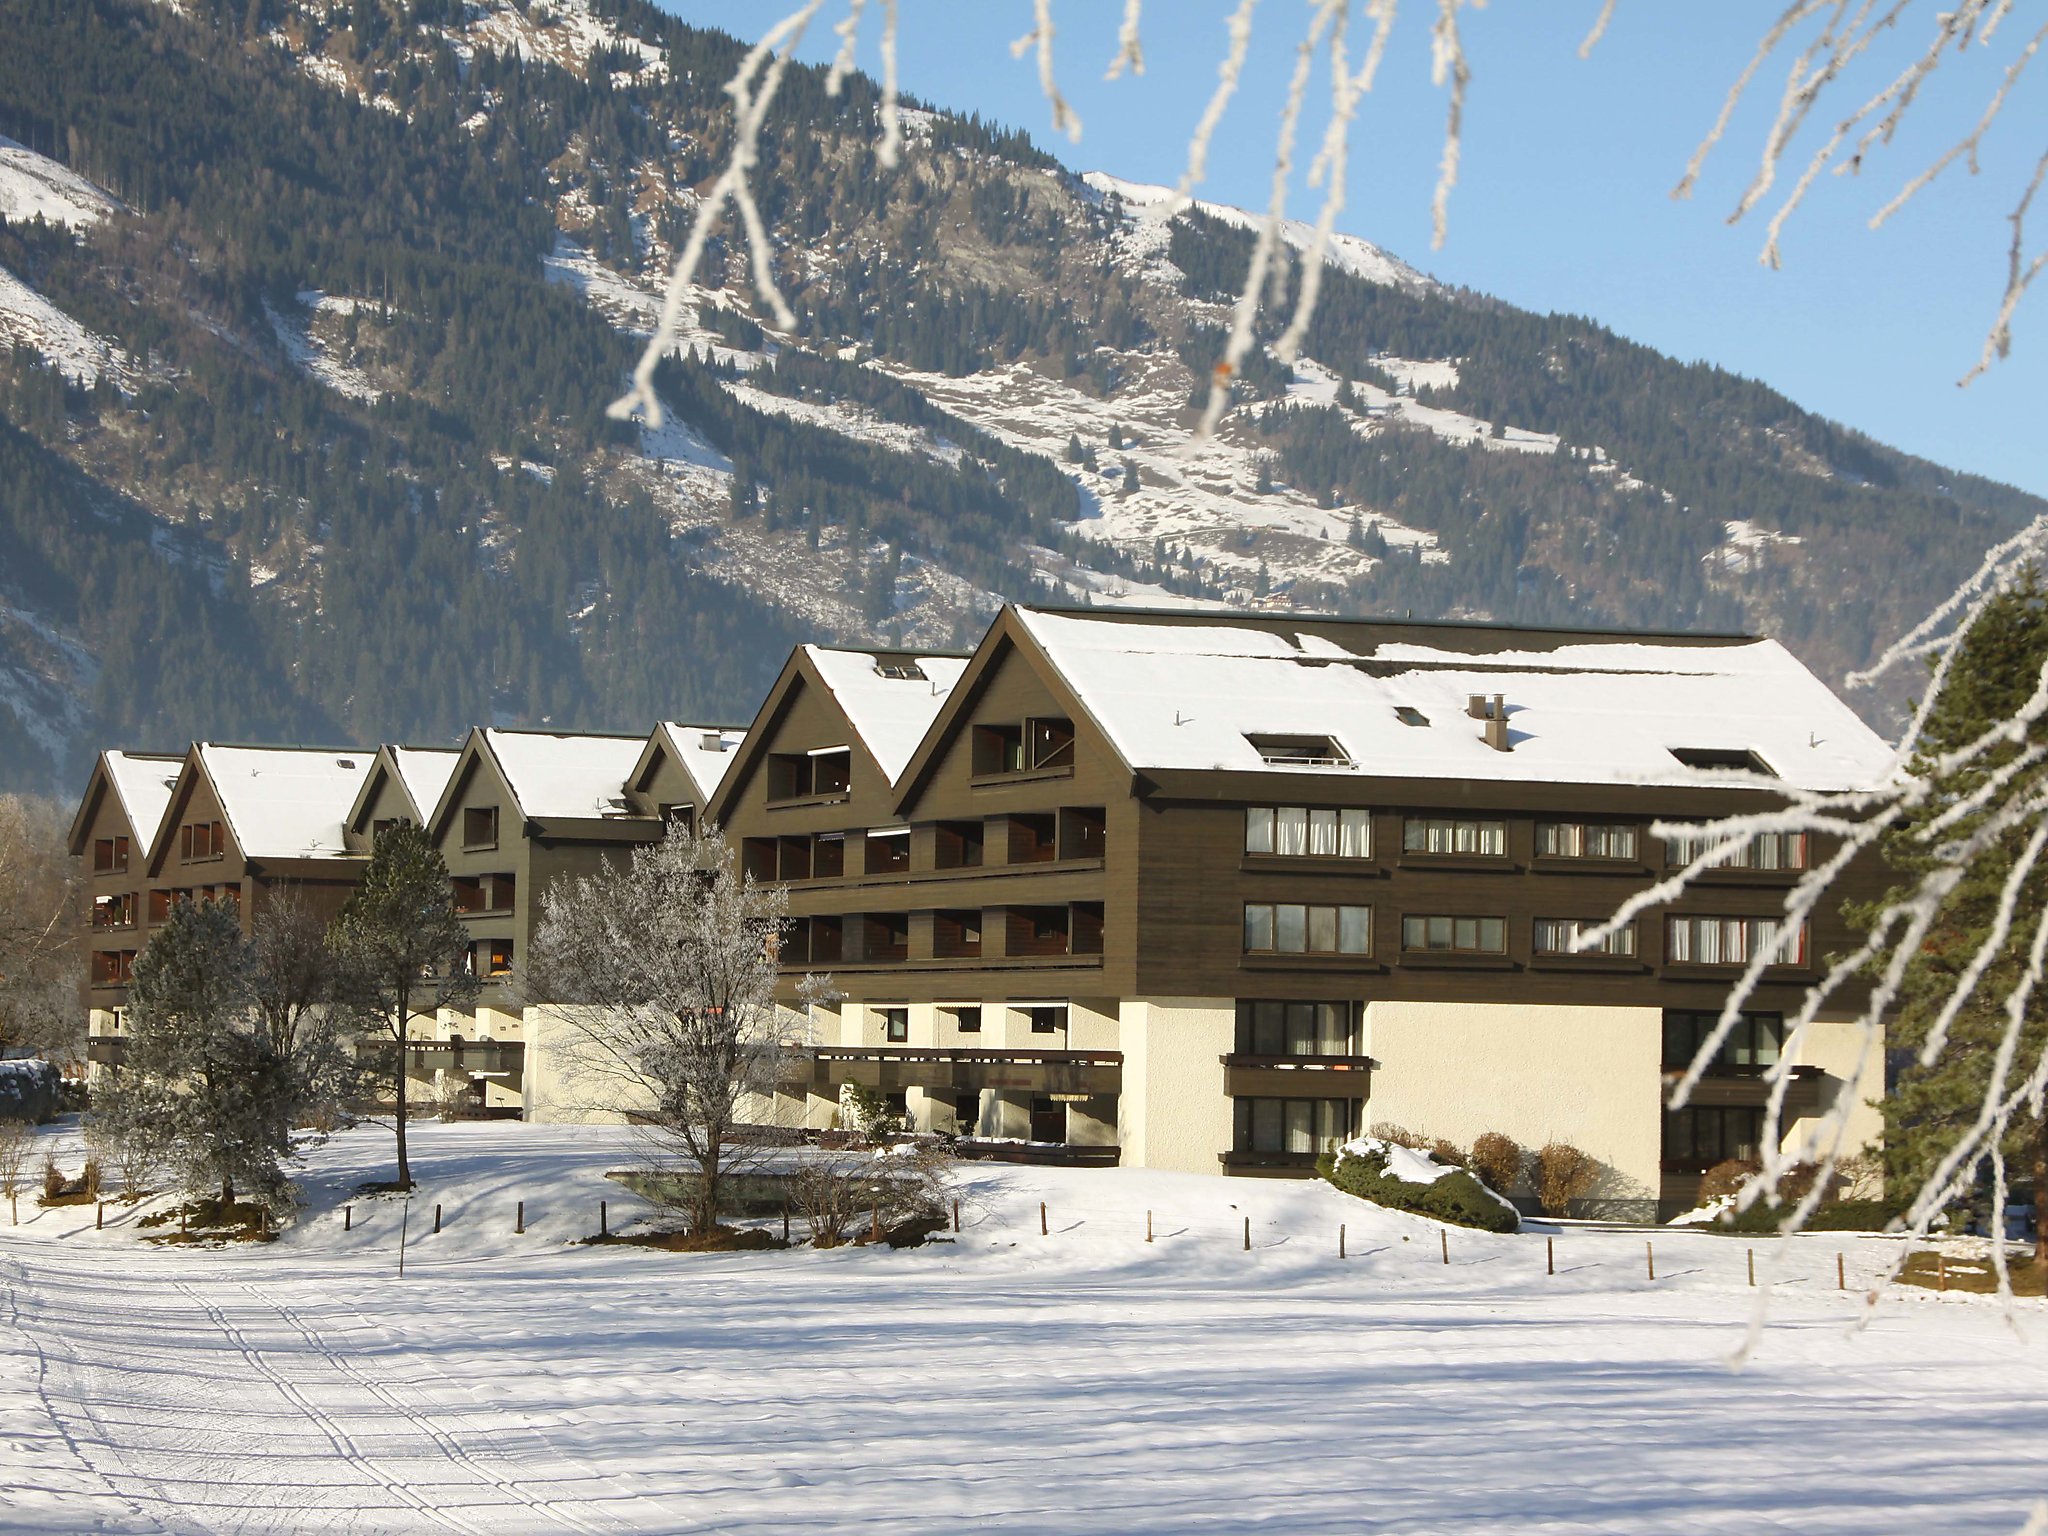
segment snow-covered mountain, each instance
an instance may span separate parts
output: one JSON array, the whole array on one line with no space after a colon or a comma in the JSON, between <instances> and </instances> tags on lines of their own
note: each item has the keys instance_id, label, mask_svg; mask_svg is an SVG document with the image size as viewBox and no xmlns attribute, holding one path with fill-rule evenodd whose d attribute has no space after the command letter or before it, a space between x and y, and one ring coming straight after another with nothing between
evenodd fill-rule
<instances>
[{"instance_id":1,"label":"snow-covered mountain","mask_svg":"<svg viewBox=\"0 0 2048 1536\"><path fill-rule=\"evenodd\" d=\"M662 278L723 150L724 80L742 47L629 0L88 0L23 13L0 75L0 465L15 495L0 523L0 712L22 726L0 750L0 780L59 783L102 737L148 748L207 734L445 737L476 718L622 726L683 712L741 715L793 636L960 643L1005 596L1772 629L1831 675L1863 661L2033 499L1899 454L1812 416L1757 384L1663 358L1580 319L1535 316L1444 285L1359 237L1339 235L1306 354L1290 367L1256 355L1216 436L1192 428L1257 221L1207 201L1168 215L1169 190L1064 168L1019 136L912 103L905 166L875 166L873 86L826 98L818 71L793 70L768 135L768 209L797 329L763 328L737 251L720 244L685 348L661 379L672 415L658 431L615 426L602 413L657 315ZM1283 231L1297 264L1312 230Z\"/></svg>"}]
</instances>

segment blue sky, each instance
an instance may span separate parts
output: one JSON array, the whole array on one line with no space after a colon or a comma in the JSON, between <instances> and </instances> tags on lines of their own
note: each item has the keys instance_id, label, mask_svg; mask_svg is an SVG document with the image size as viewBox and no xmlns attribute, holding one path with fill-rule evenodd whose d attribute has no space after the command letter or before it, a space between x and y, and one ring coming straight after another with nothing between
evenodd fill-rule
<instances>
[{"instance_id":1,"label":"blue sky","mask_svg":"<svg viewBox=\"0 0 2048 1536\"><path fill-rule=\"evenodd\" d=\"M1791 56L1767 64L1691 201L1668 195L1764 29L1781 9L1778 0L1719 0L1711 5L1625 0L1589 62L1576 55L1597 0L1499 0L1464 21L1471 71L1463 168L1445 249L1431 251L1429 207L1443 135L1445 95L1429 84L1429 6L1407 0L1376 88L1359 113L1343 227L1440 276L1533 309L1582 313L1682 359L1703 359L1766 381L1808 407L1939 462L2048 494L2048 288L2020 306L2013 355L1965 390L1955 383L1974 361L2002 290L2010 208L2038 156L2047 78L2022 82L1971 178L1960 164L1879 232L1867 218L1978 116L2008 52L1978 48L1938 70L1900 137L1857 178L1824 177L1787 230L1782 271L1761 268L1762 219L1724 223L1754 166ZM1232 0L1149 0L1145 77L1104 83L1121 8L1114 0L1061 0L1055 7L1060 82L1085 123L1080 144L1053 135L1032 60L1013 60L1008 43L1031 26L1028 0L902 0L901 86L937 105L1024 127L1074 168L1170 184L1182 170L1188 134L1212 86ZM1246 78L1216 139L1202 196L1250 207L1266 202L1275 127L1305 5L1264 0ZM1913 30L1874 53L1788 155L1788 185L1834 117L1896 70L1919 33ZM754 37L786 9L778 0L659 0L676 15ZM843 0L828 0L804 56L829 58ZM1313 218L1317 193L1298 186L1289 211ZM1304 142L1314 144L1320 121L1304 121ZM872 38L861 63L878 69Z\"/></svg>"}]
</instances>

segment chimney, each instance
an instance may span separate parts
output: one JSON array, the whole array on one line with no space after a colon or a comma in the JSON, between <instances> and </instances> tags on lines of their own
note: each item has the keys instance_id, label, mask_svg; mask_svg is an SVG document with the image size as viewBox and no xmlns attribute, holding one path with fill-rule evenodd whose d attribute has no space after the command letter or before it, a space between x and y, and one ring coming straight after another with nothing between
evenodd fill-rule
<instances>
[{"instance_id":1,"label":"chimney","mask_svg":"<svg viewBox=\"0 0 2048 1536\"><path fill-rule=\"evenodd\" d=\"M1486 744L1494 750L1504 753L1512 750L1509 738L1508 713L1504 695L1495 695L1486 713L1483 737Z\"/></svg>"},{"instance_id":2,"label":"chimney","mask_svg":"<svg viewBox=\"0 0 2048 1536\"><path fill-rule=\"evenodd\" d=\"M710 752L721 752L725 750L725 746L722 734L717 732L706 732L701 739L701 749Z\"/></svg>"},{"instance_id":3,"label":"chimney","mask_svg":"<svg viewBox=\"0 0 2048 1536\"><path fill-rule=\"evenodd\" d=\"M1488 718L1487 700L1484 695L1468 695L1467 715L1471 718L1482 720Z\"/></svg>"}]
</instances>

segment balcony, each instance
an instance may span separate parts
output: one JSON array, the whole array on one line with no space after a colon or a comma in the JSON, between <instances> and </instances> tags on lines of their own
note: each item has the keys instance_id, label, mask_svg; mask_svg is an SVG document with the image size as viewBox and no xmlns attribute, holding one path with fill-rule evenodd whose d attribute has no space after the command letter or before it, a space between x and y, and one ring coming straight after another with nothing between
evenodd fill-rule
<instances>
[{"instance_id":1,"label":"balcony","mask_svg":"<svg viewBox=\"0 0 2048 1536\"><path fill-rule=\"evenodd\" d=\"M124 1063L128 1049L128 1039L121 1036L93 1036L87 1039L87 1062L119 1067Z\"/></svg>"},{"instance_id":2,"label":"balcony","mask_svg":"<svg viewBox=\"0 0 2048 1536\"><path fill-rule=\"evenodd\" d=\"M873 1047L824 1047L811 1052L813 1091L835 1096L841 1083L854 1082L892 1094L911 1087L957 1091L989 1089L1050 1094L1119 1094L1123 1055L1117 1051L937 1049Z\"/></svg>"},{"instance_id":3,"label":"balcony","mask_svg":"<svg viewBox=\"0 0 2048 1536\"><path fill-rule=\"evenodd\" d=\"M1301 1177L1314 1173L1318 1153L1308 1152L1230 1150L1218 1154L1219 1164L1226 1173L1240 1176Z\"/></svg>"},{"instance_id":4,"label":"balcony","mask_svg":"<svg viewBox=\"0 0 2048 1536\"><path fill-rule=\"evenodd\" d=\"M1219 1057L1225 1071L1225 1094L1231 1097L1329 1098L1364 1098L1369 1095L1372 1057L1359 1055L1264 1055L1230 1052Z\"/></svg>"},{"instance_id":5,"label":"balcony","mask_svg":"<svg viewBox=\"0 0 2048 1536\"><path fill-rule=\"evenodd\" d=\"M1764 1068L1745 1069L1718 1067L1698 1081L1688 1100L1689 1107L1762 1107L1768 1102L1773 1086L1763 1078ZM1821 1113L1823 1069L1812 1064L1791 1067L1791 1080L1786 1086L1784 1104L1786 1111L1797 1116ZM1663 1093L1666 1104L1687 1069L1667 1065L1663 1070Z\"/></svg>"}]
</instances>

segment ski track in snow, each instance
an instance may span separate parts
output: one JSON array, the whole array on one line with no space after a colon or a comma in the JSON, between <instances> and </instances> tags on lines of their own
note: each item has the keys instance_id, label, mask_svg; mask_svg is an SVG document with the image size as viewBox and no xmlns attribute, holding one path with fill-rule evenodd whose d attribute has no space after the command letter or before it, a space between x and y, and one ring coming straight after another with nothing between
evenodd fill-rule
<instances>
[{"instance_id":1,"label":"ski track in snow","mask_svg":"<svg viewBox=\"0 0 2048 1536\"><path fill-rule=\"evenodd\" d=\"M1451 1228L1445 1267L1434 1224L1355 1202L1324 1186L1120 1170L963 1168L963 1233L944 1247L698 1256L579 1246L607 1197L616 1233L645 1213L603 1170L634 1158L634 1140L618 1130L417 1125L418 1211L445 1204L445 1231L414 1218L405 1279L394 1274L399 1204L352 1193L388 1168L390 1141L372 1128L337 1136L309 1159L301 1219L276 1244L212 1250L138 1246L135 1207L39 1210L0 1234L0 1531L327 1533L871 1530L894 1524L1039 1532L1288 1531L1710 1533L2015 1532L2048 1476L2048 1337L2012 1330L1984 1298L1901 1292L1854 1330L1889 1243L1836 1235L1756 1245L1759 1277L1776 1286L1768 1328L1747 1370L1727 1368L1756 1295L1744 1285L1745 1240L1681 1231L1557 1230L1558 1274L1545 1276L1543 1231L1502 1238ZM1644 1241L1656 1242L1658 1280L1644 1276ZM1838 1250L1855 1290L1834 1290Z\"/></svg>"}]
</instances>

